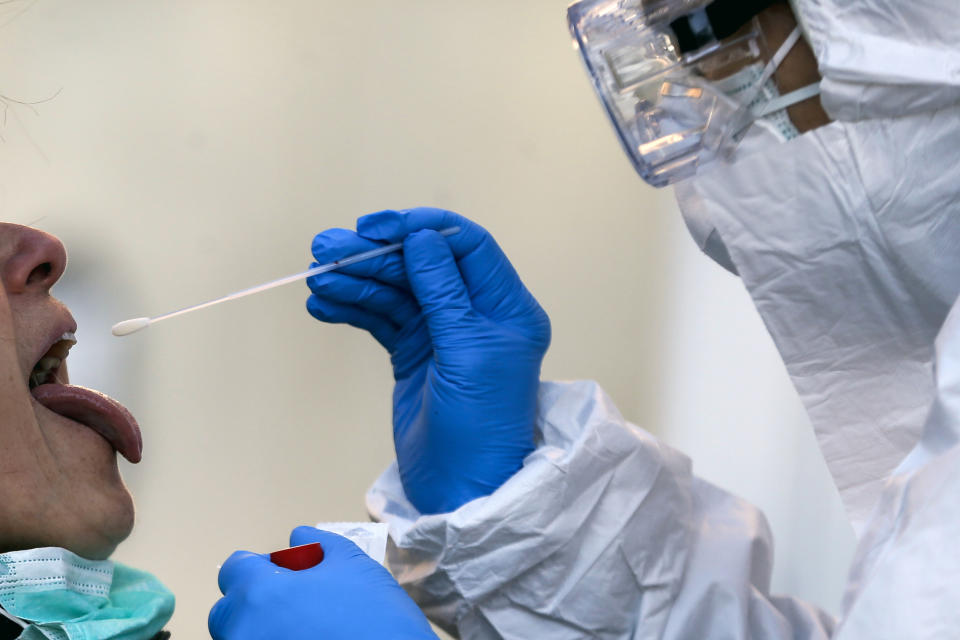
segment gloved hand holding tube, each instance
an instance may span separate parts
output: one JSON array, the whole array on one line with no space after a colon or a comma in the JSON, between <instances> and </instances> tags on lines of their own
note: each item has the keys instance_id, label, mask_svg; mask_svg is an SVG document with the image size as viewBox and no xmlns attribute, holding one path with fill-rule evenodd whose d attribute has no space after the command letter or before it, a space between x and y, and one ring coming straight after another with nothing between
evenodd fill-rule
<instances>
[{"instance_id":1,"label":"gloved hand holding tube","mask_svg":"<svg viewBox=\"0 0 960 640\"><path fill-rule=\"evenodd\" d=\"M253 640L271 638L323 638L327 640L379 640L385 638L408 640L437 640L425 616L385 568L347 538L311 527L298 527L290 535L291 546L319 543L323 549L323 560L315 566L299 571L277 566L265 555L242 551L235 552L223 565L219 574L219 586L223 595L210 612L208 624L212 640Z\"/></svg>"},{"instance_id":2,"label":"gloved hand holding tube","mask_svg":"<svg viewBox=\"0 0 960 640\"><path fill-rule=\"evenodd\" d=\"M369 331L390 353L395 378L393 428L399 470L407 497L422 514L449 512L478 497L491 494L518 470L532 449L540 366L550 341L549 318L521 281L496 242L483 228L452 212L419 207L408 211L386 211L359 218L356 232L340 229L327 230L314 238L312 250L317 262L327 262L388 243L403 242L405 250L308 279L312 293L306 305L313 317L327 322L346 323ZM444 239L435 230L459 226L461 232Z\"/></svg>"}]
</instances>

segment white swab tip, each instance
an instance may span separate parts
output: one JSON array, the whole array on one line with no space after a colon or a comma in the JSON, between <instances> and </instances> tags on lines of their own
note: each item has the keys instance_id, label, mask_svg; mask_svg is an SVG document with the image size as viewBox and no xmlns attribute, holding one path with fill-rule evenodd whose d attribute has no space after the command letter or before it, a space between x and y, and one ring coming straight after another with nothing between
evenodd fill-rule
<instances>
[{"instance_id":1,"label":"white swab tip","mask_svg":"<svg viewBox=\"0 0 960 640\"><path fill-rule=\"evenodd\" d=\"M146 328L150 323L150 318L146 317L140 317L126 320L118 323L113 326L111 330L113 335L119 337L126 336Z\"/></svg>"}]
</instances>

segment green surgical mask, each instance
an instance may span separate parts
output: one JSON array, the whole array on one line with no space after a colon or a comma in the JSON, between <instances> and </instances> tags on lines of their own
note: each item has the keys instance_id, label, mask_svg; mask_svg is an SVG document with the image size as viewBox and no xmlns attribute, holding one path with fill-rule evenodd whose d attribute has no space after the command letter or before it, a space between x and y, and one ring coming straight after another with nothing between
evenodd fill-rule
<instances>
[{"instance_id":1,"label":"green surgical mask","mask_svg":"<svg viewBox=\"0 0 960 640\"><path fill-rule=\"evenodd\" d=\"M41 548L0 554L0 606L24 628L19 640L148 640L154 637L171 618L174 607L174 595L151 574L109 561L90 561L61 548Z\"/></svg>"}]
</instances>

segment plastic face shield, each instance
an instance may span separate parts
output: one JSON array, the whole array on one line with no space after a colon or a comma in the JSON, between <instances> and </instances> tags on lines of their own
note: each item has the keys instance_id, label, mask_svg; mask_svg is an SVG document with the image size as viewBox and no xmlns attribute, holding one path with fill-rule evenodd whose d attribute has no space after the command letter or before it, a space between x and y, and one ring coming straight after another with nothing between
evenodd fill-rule
<instances>
[{"instance_id":1,"label":"plastic face shield","mask_svg":"<svg viewBox=\"0 0 960 640\"><path fill-rule=\"evenodd\" d=\"M570 28L593 83L636 170L646 182L659 188L694 175L702 166L722 156L730 155L748 121L744 116L746 107L715 88L713 83L752 63L762 63L763 34L754 15L773 2L705 0L580 0L567 9Z\"/></svg>"}]
</instances>

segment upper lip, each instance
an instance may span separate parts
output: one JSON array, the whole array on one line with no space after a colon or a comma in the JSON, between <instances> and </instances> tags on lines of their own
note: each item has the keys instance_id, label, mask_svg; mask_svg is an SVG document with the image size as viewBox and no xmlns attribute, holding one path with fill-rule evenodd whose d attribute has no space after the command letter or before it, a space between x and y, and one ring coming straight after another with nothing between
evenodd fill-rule
<instances>
[{"instance_id":1,"label":"upper lip","mask_svg":"<svg viewBox=\"0 0 960 640\"><path fill-rule=\"evenodd\" d=\"M28 386L30 374L42 358L59 342L63 339L64 335L68 333L75 334L77 330L77 322L68 314L63 318L48 332L48 338L42 346L42 350L36 351L32 356L32 360L26 373Z\"/></svg>"}]
</instances>

